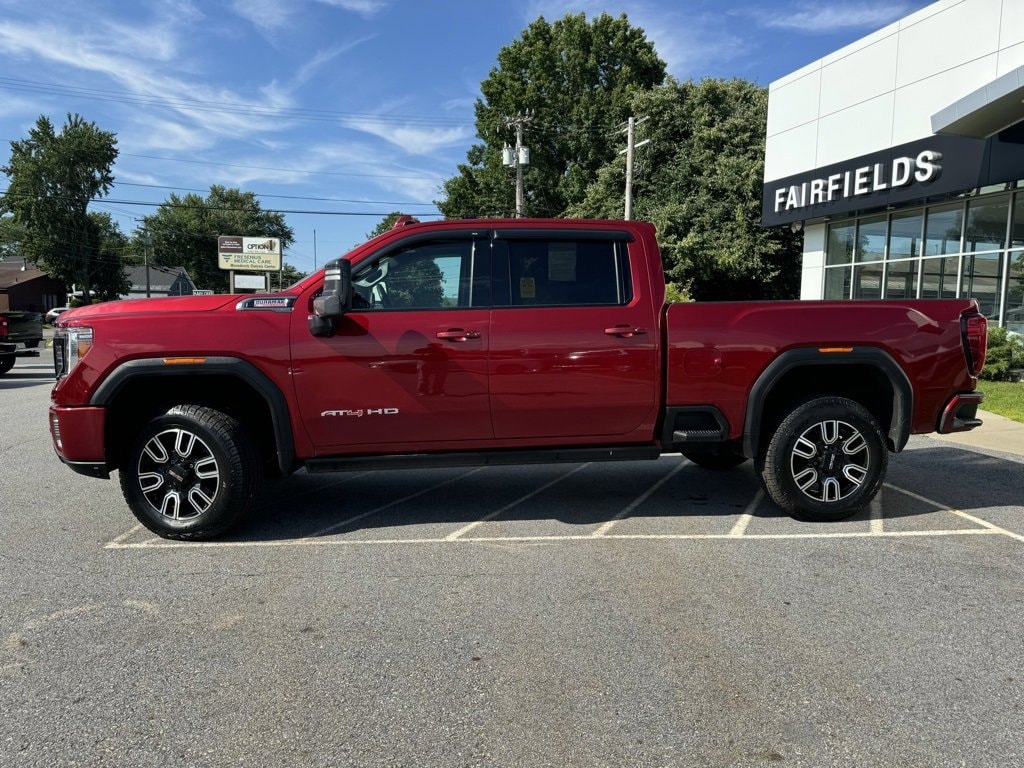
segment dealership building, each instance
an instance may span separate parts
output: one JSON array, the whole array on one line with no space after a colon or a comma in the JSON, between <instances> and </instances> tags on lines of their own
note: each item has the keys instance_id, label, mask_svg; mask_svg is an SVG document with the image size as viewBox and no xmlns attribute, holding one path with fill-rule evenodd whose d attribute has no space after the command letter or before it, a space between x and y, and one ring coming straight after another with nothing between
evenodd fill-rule
<instances>
[{"instance_id":1,"label":"dealership building","mask_svg":"<svg viewBox=\"0 0 1024 768\"><path fill-rule=\"evenodd\" d=\"M764 226L789 226L803 233L802 299L847 299L975 297L990 321L1024 333L1024 0L941 0L770 84L762 217Z\"/></svg>"}]
</instances>

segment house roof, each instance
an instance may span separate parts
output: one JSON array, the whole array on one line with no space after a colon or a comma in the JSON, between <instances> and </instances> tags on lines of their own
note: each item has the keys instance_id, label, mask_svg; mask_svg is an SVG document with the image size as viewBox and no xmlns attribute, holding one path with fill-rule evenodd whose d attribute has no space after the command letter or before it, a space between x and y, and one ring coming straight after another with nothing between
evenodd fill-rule
<instances>
[{"instance_id":1,"label":"house roof","mask_svg":"<svg viewBox=\"0 0 1024 768\"><path fill-rule=\"evenodd\" d=\"M35 267L29 266L23 268L23 263L20 259L15 262L0 262L0 290L5 290L17 284L23 283L40 278L44 278L48 277L45 273Z\"/></svg>"},{"instance_id":2,"label":"house roof","mask_svg":"<svg viewBox=\"0 0 1024 768\"><path fill-rule=\"evenodd\" d=\"M149 283L151 291L168 291L179 278L183 277L187 282L192 283L191 279L184 267L166 267L152 265L148 267L149 273ZM125 273L131 285L130 291L146 291L146 266L125 267Z\"/></svg>"}]
</instances>

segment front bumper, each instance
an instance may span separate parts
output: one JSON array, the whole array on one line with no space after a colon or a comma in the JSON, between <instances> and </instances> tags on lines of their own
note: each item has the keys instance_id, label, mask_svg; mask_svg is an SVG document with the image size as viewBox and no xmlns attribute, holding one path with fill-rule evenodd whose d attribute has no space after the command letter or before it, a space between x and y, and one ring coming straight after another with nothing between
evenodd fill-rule
<instances>
[{"instance_id":1,"label":"front bumper","mask_svg":"<svg viewBox=\"0 0 1024 768\"><path fill-rule=\"evenodd\" d=\"M975 391L970 393L960 393L952 396L943 409L937 427L937 433L944 434L969 431L982 425L983 421L977 418L977 411L984 398L983 393Z\"/></svg>"},{"instance_id":2,"label":"front bumper","mask_svg":"<svg viewBox=\"0 0 1024 768\"><path fill-rule=\"evenodd\" d=\"M67 407L51 405L49 411L49 427L55 451L62 462L78 473L94 477L109 478L109 473L105 453L105 409L101 407Z\"/></svg>"}]
</instances>

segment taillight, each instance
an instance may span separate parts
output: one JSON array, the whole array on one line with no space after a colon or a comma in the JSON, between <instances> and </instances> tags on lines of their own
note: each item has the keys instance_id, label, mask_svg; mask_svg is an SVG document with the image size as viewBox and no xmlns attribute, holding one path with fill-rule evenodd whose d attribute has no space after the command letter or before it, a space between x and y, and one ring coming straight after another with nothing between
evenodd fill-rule
<instances>
[{"instance_id":1,"label":"taillight","mask_svg":"<svg viewBox=\"0 0 1024 768\"><path fill-rule=\"evenodd\" d=\"M8 327L8 321L6 317L0 316L0 336L5 337L9 334Z\"/></svg>"},{"instance_id":2,"label":"taillight","mask_svg":"<svg viewBox=\"0 0 1024 768\"><path fill-rule=\"evenodd\" d=\"M961 318L962 335L969 373L973 377L977 377L981 372L984 365L987 349L987 321L984 316L977 314L964 314Z\"/></svg>"}]
</instances>

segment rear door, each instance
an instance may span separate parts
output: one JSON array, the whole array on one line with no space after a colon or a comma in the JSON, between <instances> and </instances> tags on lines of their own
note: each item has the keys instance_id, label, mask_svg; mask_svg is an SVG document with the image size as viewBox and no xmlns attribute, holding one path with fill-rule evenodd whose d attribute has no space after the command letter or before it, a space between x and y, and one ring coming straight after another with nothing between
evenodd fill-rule
<instances>
[{"instance_id":1,"label":"rear door","mask_svg":"<svg viewBox=\"0 0 1024 768\"><path fill-rule=\"evenodd\" d=\"M490 360L491 409L496 438L600 438L602 442L650 441L658 402L658 322L662 299L648 296L645 266L639 243L631 243L631 233L606 230L519 230L497 231L494 243L494 308L491 321Z\"/></svg>"},{"instance_id":2,"label":"rear door","mask_svg":"<svg viewBox=\"0 0 1024 768\"><path fill-rule=\"evenodd\" d=\"M303 420L318 455L366 450L413 450L420 446L460 448L462 442L492 438L486 359L489 340L489 244L486 237L468 231L407 239L353 265L355 295L352 310L339 320L335 336L321 339L296 328L292 354L296 364L295 386Z\"/></svg>"}]
</instances>

